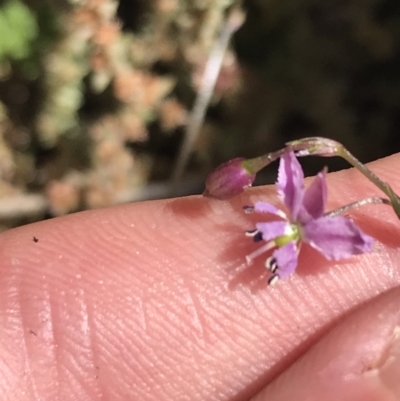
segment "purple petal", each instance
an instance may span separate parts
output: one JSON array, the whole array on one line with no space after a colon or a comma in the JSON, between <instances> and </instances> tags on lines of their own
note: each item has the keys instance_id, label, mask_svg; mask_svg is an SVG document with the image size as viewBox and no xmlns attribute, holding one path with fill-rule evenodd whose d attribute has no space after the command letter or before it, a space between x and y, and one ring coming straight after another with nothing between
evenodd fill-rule
<instances>
[{"instance_id":1,"label":"purple petal","mask_svg":"<svg viewBox=\"0 0 400 401\"><path fill-rule=\"evenodd\" d=\"M298 251L296 242L293 241L277 249L273 253L273 258L275 258L277 266L278 266L274 274L280 277L279 278L283 279L290 275L296 269L298 262Z\"/></svg>"},{"instance_id":2,"label":"purple petal","mask_svg":"<svg viewBox=\"0 0 400 401\"><path fill-rule=\"evenodd\" d=\"M356 226L354 222L342 216L337 217L323 217L311 221L302 227L302 237L304 241L308 243L323 254L326 258L336 260L349 257L352 255L359 254L371 251L373 246L373 238L365 234Z\"/></svg>"},{"instance_id":3,"label":"purple petal","mask_svg":"<svg viewBox=\"0 0 400 401\"><path fill-rule=\"evenodd\" d=\"M296 220L302 204L304 192L304 175L301 166L293 152L291 152L283 155L280 160L277 183L278 191L285 204L289 210L293 220Z\"/></svg>"},{"instance_id":4,"label":"purple petal","mask_svg":"<svg viewBox=\"0 0 400 401\"><path fill-rule=\"evenodd\" d=\"M268 213L273 214L279 216L283 218L286 218L286 214L275 206L271 204L265 202L259 201L254 204L254 211L260 213Z\"/></svg>"},{"instance_id":5,"label":"purple petal","mask_svg":"<svg viewBox=\"0 0 400 401\"><path fill-rule=\"evenodd\" d=\"M270 222L256 223L256 227L258 231L262 233L262 237L264 241L270 241L285 234L286 229L288 225L289 224L285 221L272 221Z\"/></svg>"},{"instance_id":6,"label":"purple petal","mask_svg":"<svg viewBox=\"0 0 400 401\"><path fill-rule=\"evenodd\" d=\"M303 205L299 213L298 219L303 224L312 219L316 219L322 217L324 213L326 205L327 197L327 188L325 174L325 168L314 179L310 186L306 190L304 194Z\"/></svg>"}]
</instances>

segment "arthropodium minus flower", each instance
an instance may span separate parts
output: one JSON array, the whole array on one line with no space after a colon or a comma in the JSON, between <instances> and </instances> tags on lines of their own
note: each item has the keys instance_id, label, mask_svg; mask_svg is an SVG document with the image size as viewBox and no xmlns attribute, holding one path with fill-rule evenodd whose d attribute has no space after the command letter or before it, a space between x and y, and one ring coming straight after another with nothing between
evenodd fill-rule
<instances>
[{"instance_id":1,"label":"arthropodium minus flower","mask_svg":"<svg viewBox=\"0 0 400 401\"><path fill-rule=\"evenodd\" d=\"M255 212L272 214L282 218L283 220L256 223L256 229L247 232L246 235L253 237L255 242L263 240L266 244L246 257L248 262L273 248L277 248L266 261L266 268L273 273L269 280L269 284L274 284L277 280L286 278L296 269L298 262L298 256L302 242L307 243L316 249L328 259L337 260L370 251L373 245L373 239L361 231L353 221L341 216L330 217L324 216L327 197L325 170L318 174L306 191L304 187L304 175L301 167L293 152L288 152L281 157L277 182L278 192L289 212L288 217L284 212L272 205L264 202L257 202L252 206L245 206L244 210L248 213Z\"/></svg>"}]
</instances>

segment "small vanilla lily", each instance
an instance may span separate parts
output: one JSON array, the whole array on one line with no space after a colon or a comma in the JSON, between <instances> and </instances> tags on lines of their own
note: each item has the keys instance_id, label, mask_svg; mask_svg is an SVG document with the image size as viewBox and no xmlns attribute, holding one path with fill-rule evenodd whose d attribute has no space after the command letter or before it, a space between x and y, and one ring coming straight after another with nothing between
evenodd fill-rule
<instances>
[{"instance_id":1,"label":"small vanilla lily","mask_svg":"<svg viewBox=\"0 0 400 401\"><path fill-rule=\"evenodd\" d=\"M280 217L281 220L257 223L255 229L249 231L245 234L252 237L255 242L263 241L267 243L246 257L249 263L257 257L271 249L276 248L266 262L266 268L273 273L268 282L273 285L277 280L286 278L297 268L299 251L302 242L307 243L324 255L327 259L336 260L371 251L373 246L373 239L361 231L352 220L341 216L330 216L324 215L327 198L326 174L325 170L319 173L308 188L304 190L304 176L303 171L294 153L290 151L281 157L278 175L277 186L279 195L288 210L288 215L273 205L265 202L257 202L252 206L245 206L244 209L248 214L253 212L270 214Z\"/></svg>"}]
</instances>

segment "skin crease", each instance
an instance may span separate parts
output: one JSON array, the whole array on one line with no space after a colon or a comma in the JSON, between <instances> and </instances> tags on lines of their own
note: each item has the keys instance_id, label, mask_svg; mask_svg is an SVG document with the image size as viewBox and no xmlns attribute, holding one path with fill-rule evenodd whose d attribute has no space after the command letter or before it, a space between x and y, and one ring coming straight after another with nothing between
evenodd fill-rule
<instances>
[{"instance_id":1,"label":"skin crease","mask_svg":"<svg viewBox=\"0 0 400 401\"><path fill-rule=\"evenodd\" d=\"M291 371L295 371L294 385L325 364L312 356L307 360L316 362L300 364L309 353L316 352L321 358L324 341L330 345L329 332L335 327L351 336L354 331L343 329L342 325L377 299L382 310L391 310L379 297L400 284L400 222L390 207L382 205L366 206L350 214L366 233L377 238L375 252L332 263L305 245L302 249L298 269L289 279L267 287L268 276L263 266L266 256L259 257L251 267L244 264L245 256L260 246L244 236L244 232L265 216L245 215L241 207L260 199L280 205L274 186L252 189L229 201L206 199L200 196L133 204L81 213L34 224L4 232L0 236L0 399L16 401L181 400L242 401L266 392L270 400L279 399L280 385L290 386ZM348 170L328 175L328 210L367 196L382 196L357 170ZM399 154L370 164L370 168L400 193ZM355 368L344 359L335 372L345 363L349 375ZM345 349L347 337L343 334L338 337ZM387 311L393 326L396 319ZM372 316L379 316L377 306ZM372 365L380 358L371 359Z\"/></svg>"}]
</instances>

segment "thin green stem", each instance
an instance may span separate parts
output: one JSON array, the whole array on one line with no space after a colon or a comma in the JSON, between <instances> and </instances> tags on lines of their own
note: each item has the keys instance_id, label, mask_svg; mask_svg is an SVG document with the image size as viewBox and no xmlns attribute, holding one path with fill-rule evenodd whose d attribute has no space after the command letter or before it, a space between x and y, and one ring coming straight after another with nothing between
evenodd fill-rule
<instances>
[{"instance_id":1,"label":"thin green stem","mask_svg":"<svg viewBox=\"0 0 400 401\"><path fill-rule=\"evenodd\" d=\"M245 167L248 172L252 174L255 174L268 165L272 162L278 159L284 155L288 150L287 148L283 148L279 150L274 152L270 152L261 156L254 158L245 160L243 163L243 167Z\"/></svg>"},{"instance_id":2,"label":"thin green stem","mask_svg":"<svg viewBox=\"0 0 400 401\"><path fill-rule=\"evenodd\" d=\"M392 206L395 212L400 220L400 198L393 190L388 183L383 181L363 164L350 153L342 144L338 151L338 155L343 158L356 168L368 179L386 194L389 198Z\"/></svg>"},{"instance_id":3,"label":"thin green stem","mask_svg":"<svg viewBox=\"0 0 400 401\"><path fill-rule=\"evenodd\" d=\"M350 164L359 170L362 174L379 188L385 193L387 194L387 184L384 182L356 158L342 145L338 150L338 155L344 159Z\"/></svg>"}]
</instances>

